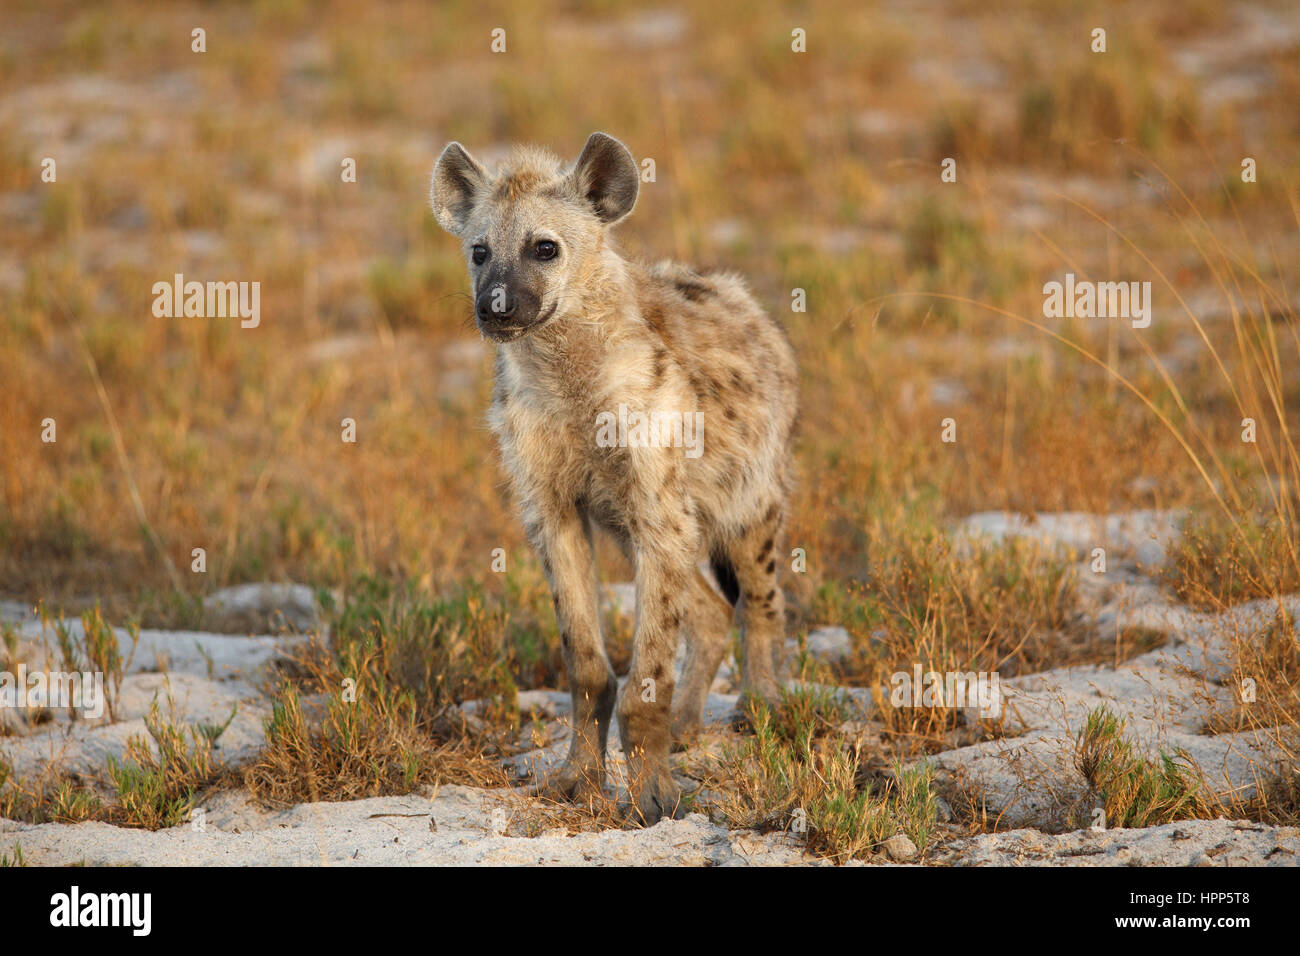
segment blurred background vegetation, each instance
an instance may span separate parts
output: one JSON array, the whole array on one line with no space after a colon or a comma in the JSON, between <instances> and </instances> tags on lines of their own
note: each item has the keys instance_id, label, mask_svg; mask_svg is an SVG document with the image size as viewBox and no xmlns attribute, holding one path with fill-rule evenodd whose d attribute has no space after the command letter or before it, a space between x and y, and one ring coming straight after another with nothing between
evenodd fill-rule
<instances>
[{"instance_id":1,"label":"blurred background vegetation","mask_svg":"<svg viewBox=\"0 0 1300 956\"><path fill-rule=\"evenodd\" d=\"M543 581L509 505L484 419L492 353L472 329L461 253L427 211L428 176L441 145L456 138L487 159L524 140L573 158L592 129L614 134L657 167L619 238L627 254L736 269L789 329L802 363L799 474L788 545L807 550L808 573L786 576L797 625L844 622L859 637L882 626L934 627L926 608L956 615L977 647L1000 622L1013 633L1061 623L1060 569L1030 558L970 567L942 543L951 521L971 512L1190 508L1203 532L1173 563L1174 584L1189 598L1212 603L1296 588L1295 495L1300 352L1291 288L1300 247L1300 10L1290 3L1146 2L939 2L493 3L81 3L7 2L0 59L0 592L71 609L93 602L149 625L196 624L201 594L239 581L288 580L347 587L359 577L492 604L494 634L514 634L524 683L560 681ZM1042 285L1071 271L1081 278L1152 282L1152 327L1095 319L1044 320ZM154 318L151 285L180 272L188 279L261 282L261 327L244 331L235 320ZM1245 416L1260 423L1257 446L1239 440ZM957 444L939 442L941 420L957 420ZM506 576L489 569L496 547L511 555ZM340 441L341 419L357 420L357 444ZM207 573L189 571L194 547L207 549ZM957 183L940 182L943 158L957 159ZM1256 159L1258 182L1241 182L1242 157ZM40 181L42 158L57 160L57 183ZM42 419L57 420L57 444L40 441ZM1107 29L1107 52L1091 52L1093 28ZM792 289L807 290L807 312L791 312ZM490 52L492 29L506 30L506 53ZM806 30L807 53L791 52L792 29ZM340 181L344 158L356 159L357 182ZM206 30L206 53L191 52L194 28Z\"/></svg>"}]
</instances>

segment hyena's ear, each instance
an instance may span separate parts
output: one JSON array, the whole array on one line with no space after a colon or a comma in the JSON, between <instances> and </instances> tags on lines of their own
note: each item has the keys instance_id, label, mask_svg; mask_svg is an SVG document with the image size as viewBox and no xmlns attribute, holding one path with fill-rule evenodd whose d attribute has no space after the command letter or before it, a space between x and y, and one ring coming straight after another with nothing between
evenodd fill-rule
<instances>
[{"instance_id":1,"label":"hyena's ear","mask_svg":"<svg viewBox=\"0 0 1300 956\"><path fill-rule=\"evenodd\" d=\"M598 218L607 225L616 222L631 212L637 198L639 187L639 174L631 153L619 140L600 132L593 132L589 138L570 175L571 180L577 192L590 202Z\"/></svg>"},{"instance_id":2,"label":"hyena's ear","mask_svg":"<svg viewBox=\"0 0 1300 956\"><path fill-rule=\"evenodd\" d=\"M452 235L461 236L479 190L487 184L488 176L484 169L459 142L451 142L445 148L437 160L433 174L431 188L431 202L434 214L439 224Z\"/></svg>"}]
</instances>

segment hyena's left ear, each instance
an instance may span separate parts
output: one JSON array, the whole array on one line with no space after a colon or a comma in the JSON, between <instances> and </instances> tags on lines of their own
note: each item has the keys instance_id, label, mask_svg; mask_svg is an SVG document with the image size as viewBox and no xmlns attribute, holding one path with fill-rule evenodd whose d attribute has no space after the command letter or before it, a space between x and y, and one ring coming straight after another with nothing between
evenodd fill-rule
<instances>
[{"instance_id":1,"label":"hyena's left ear","mask_svg":"<svg viewBox=\"0 0 1300 956\"><path fill-rule=\"evenodd\" d=\"M598 218L605 224L611 224L623 218L631 212L639 192L639 174L631 153L619 140L600 132L593 132L589 138L570 175L571 180L578 194L590 202Z\"/></svg>"},{"instance_id":2,"label":"hyena's left ear","mask_svg":"<svg viewBox=\"0 0 1300 956\"><path fill-rule=\"evenodd\" d=\"M431 185L431 203L436 219L445 230L458 237L462 236L477 193L487 183L488 175L484 169L459 142L452 142L446 146L436 162Z\"/></svg>"}]
</instances>

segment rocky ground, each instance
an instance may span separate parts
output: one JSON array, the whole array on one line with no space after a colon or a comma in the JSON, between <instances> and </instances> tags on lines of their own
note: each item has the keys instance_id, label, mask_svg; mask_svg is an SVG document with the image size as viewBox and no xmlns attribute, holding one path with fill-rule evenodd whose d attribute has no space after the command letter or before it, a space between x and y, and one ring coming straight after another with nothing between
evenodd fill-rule
<instances>
[{"instance_id":1,"label":"rocky ground","mask_svg":"<svg viewBox=\"0 0 1300 956\"><path fill-rule=\"evenodd\" d=\"M1167 636L1167 644L1116 666L1067 667L1002 681L1009 735L927 757L940 772L962 780L1001 822L1001 832L968 837L956 825L946 826L922 855L907 845L888 845L878 862L950 865L1295 865L1300 859L1300 829L1229 820L1188 821L1136 830L1063 830L1087 804L1084 783L1073 766L1073 744L1085 715L1102 702L1128 721L1126 735L1150 754L1182 747L1217 790L1248 796L1275 754L1265 735L1205 732L1206 719L1233 696L1220 680L1228 673L1230 639L1270 625L1276 604L1244 604L1223 615L1201 614L1173 602L1152 576L1177 528L1177 515L1140 513L1102 518L1078 515L1040 516L1031 524L1013 515L974 515L963 524L970 547L1008 535L1031 536L1086 563L1094 547L1106 547L1110 566L1104 575L1080 568L1087 612L1098 629L1138 627ZM435 792L334 803L313 803L268 813L236 791L207 798L199 821L154 833L97 823L31 825L0 819L0 852L18 845L29 864L412 865L482 863L493 864L782 865L817 864L793 834L727 830L698 813L646 829L572 833L556 828L533 835L523 822L526 799L511 792L444 786ZM101 771L108 756L121 757L128 736L142 733L150 704L170 695L175 715L189 722L230 723L220 738L220 755L236 763L258 751L267 706L257 684L260 673L295 637L142 630L121 688L117 720L25 724L17 712L1 712L0 755L24 778L54 763L89 776ZM300 630L317 624L307 588L252 586L220 593L205 610L234 627L280 619ZM555 690L522 692L519 706L546 727L549 746L513 758L521 771L550 765L564 755L568 696ZM19 638L19 657L35 668L43 661L50 632L20 605L0 606ZM721 734L736 703L726 666L709 701L708 720ZM827 659L848 652L848 633L825 627L808 635L808 652ZM871 692L844 688L863 709L870 725ZM626 606L632 597L629 586L613 586L609 598ZM612 763L616 780L621 759L614 733ZM1300 598L1290 599L1290 610L1300 615ZM463 705L471 720L477 704Z\"/></svg>"}]
</instances>

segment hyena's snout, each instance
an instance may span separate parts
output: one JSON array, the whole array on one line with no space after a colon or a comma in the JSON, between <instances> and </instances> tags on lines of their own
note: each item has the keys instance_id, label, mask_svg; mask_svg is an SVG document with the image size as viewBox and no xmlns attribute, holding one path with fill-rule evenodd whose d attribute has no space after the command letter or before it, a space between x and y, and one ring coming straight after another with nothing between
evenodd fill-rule
<instances>
[{"instance_id":1,"label":"hyena's snout","mask_svg":"<svg viewBox=\"0 0 1300 956\"><path fill-rule=\"evenodd\" d=\"M478 327L483 334L497 341L509 341L519 337L550 317L542 313L540 296L526 287L513 284L505 279L488 280L482 287L475 299L475 314Z\"/></svg>"}]
</instances>

